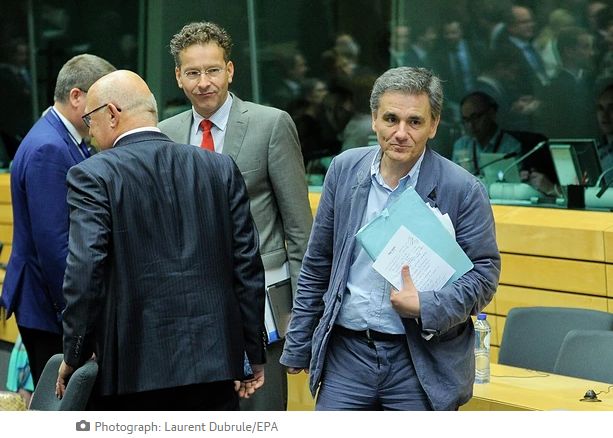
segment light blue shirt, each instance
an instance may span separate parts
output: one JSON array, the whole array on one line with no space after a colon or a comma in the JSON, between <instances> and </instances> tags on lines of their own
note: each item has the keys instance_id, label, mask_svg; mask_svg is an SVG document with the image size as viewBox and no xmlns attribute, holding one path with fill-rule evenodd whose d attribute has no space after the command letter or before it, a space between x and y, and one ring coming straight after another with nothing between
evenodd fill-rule
<instances>
[{"instance_id":1,"label":"light blue shirt","mask_svg":"<svg viewBox=\"0 0 613 438\"><path fill-rule=\"evenodd\" d=\"M373 261L359 243L356 243L349 272L347 284L342 305L336 323L344 327L354 330L362 330L371 329L385 333L398 334L404 334L405 330L399 315L392 307L390 301L391 285L377 272L372 267ZM381 154L380 151L375 157L371 166L371 186L368 197L367 206L362 219L361 226L365 225L400 196L408 187L416 185L423 157L423 153L411 170L399 182L398 186L394 190L386 184L380 172Z\"/></svg>"},{"instance_id":2,"label":"light blue shirt","mask_svg":"<svg viewBox=\"0 0 613 438\"><path fill-rule=\"evenodd\" d=\"M233 100L231 93L228 93L227 97L224 103L209 119L212 123L211 133L213 137L215 152L222 153L223 149L226 128ZM202 139L203 133L202 129L200 127L200 123L204 118L192 107L193 118L192 129L190 135L190 144L200 147Z\"/></svg>"}]
</instances>

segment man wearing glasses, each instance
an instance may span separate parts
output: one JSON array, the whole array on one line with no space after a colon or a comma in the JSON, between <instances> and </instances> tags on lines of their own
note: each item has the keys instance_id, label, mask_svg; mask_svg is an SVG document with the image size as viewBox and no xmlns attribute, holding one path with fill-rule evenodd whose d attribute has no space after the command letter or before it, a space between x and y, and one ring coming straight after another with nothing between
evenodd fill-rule
<instances>
[{"instance_id":1,"label":"man wearing glasses","mask_svg":"<svg viewBox=\"0 0 613 438\"><path fill-rule=\"evenodd\" d=\"M233 157L245 180L251 202L251 211L259 233L261 254L266 274L266 285L280 284L289 277L294 290L312 224L303 161L295 125L288 114L277 109L243 101L227 90L234 76L234 65L230 58L232 43L229 34L216 24L208 22L186 24L171 40L170 47L176 64L175 72L177 83L192 104L192 109L160 122L159 129L177 143L187 143ZM267 347L266 385L249 400L241 401L241 410L285 410L287 397L287 377L284 369L278 362L284 343L280 339ZM291 300L291 289L286 287L287 299ZM262 370L254 369L255 375Z\"/></svg>"},{"instance_id":2,"label":"man wearing glasses","mask_svg":"<svg viewBox=\"0 0 613 438\"><path fill-rule=\"evenodd\" d=\"M500 153L504 154L515 153L519 156L521 152L521 143L511 135L501 130L496 120L498 106L494 99L485 93L477 91L466 95L461 101L461 114L465 131L465 135L456 140L453 146L453 161L460 165L473 174L478 175L483 164L479 159L481 153Z\"/></svg>"},{"instance_id":3,"label":"man wearing glasses","mask_svg":"<svg viewBox=\"0 0 613 438\"><path fill-rule=\"evenodd\" d=\"M11 172L11 187L14 230L11 255L6 272L1 300L9 315L14 313L28 356L35 386L47 361L53 354L62 352L62 336L61 313L65 305L62 290L68 243L69 216L67 202L66 176L69 169L88 157L90 153L84 140L87 135L87 128L81 119L86 105L87 92L92 84L101 77L116 69L105 60L89 53L74 57L66 62L58 74L54 96L54 103L31 129L21 143L13 161Z\"/></svg>"}]
</instances>

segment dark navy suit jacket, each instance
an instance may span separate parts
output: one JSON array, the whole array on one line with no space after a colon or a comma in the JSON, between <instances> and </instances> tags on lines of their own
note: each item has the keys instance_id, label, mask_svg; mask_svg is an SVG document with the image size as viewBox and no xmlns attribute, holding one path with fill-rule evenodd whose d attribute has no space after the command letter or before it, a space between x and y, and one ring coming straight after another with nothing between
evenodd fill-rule
<instances>
[{"instance_id":1,"label":"dark navy suit jacket","mask_svg":"<svg viewBox=\"0 0 613 438\"><path fill-rule=\"evenodd\" d=\"M73 167L67 177L70 214L69 250L64 286L66 306L63 316L65 361L72 366L80 366L95 352L99 365L98 382L100 395L116 395L203 383L244 378L243 359L245 353L252 364L265 363L264 298L264 271L258 248L258 236L250 211L246 185L231 157L176 143L160 132L148 131L126 135L114 146Z\"/></svg>"},{"instance_id":2,"label":"dark navy suit jacket","mask_svg":"<svg viewBox=\"0 0 613 438\"><path fill-rule=\"evenodd\" d=\"M11 188L14 226L11 256L7 268L1 301L10 314L15 313L18 326L61 334L61 312L64 307L62 285L66 263L68 240L69 216L67 203L66 175L70 167L82 161L84 157L68 131L54 111L50 110L36 122L19 146L11 168Z\"/></svg>"}]
</instances>

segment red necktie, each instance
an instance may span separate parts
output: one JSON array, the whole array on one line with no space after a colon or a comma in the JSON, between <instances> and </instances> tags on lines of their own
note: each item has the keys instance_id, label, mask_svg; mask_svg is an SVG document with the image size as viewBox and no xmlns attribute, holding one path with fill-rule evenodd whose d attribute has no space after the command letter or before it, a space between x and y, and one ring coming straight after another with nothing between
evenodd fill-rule
<instances>
[{"instance_id":1,"label":"red necktie","mask_svg":"<svg viewBox=\"0 0 613 438\"><path fill-rule=\"evenodd\" d=\"M200 123L200 126L203 132L202 140L200 147L214 152L215 151L214 147L214 143L211 131L212 123L210 120L203 119Z\"/></svg>"}]
</instances>

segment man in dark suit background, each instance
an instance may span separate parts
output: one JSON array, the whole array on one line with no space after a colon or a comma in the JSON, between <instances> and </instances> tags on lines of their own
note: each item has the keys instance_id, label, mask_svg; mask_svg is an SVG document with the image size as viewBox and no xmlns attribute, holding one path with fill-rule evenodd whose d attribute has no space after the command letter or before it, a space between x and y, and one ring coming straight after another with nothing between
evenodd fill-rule
<instances>
[{"instance_id":1,"label":"man in dark suit background","mask_svg":"<svg viewBox=\"0 0 613 438\"><path fill-rule=\"evenodd\" d=\"M104 151L72 169L67 176L70 213L70 238L64 289L66 308L63 315L64 335L64 362L60 369L56 391L62 397L69 374L95 354L100 367L97 384L97 410L238 410L238 395L249 395L264 383L265 340L264 327L264 272L258 248L258 237L250 212L246 187L238 169L230 157L175 143L157 129L157 113L155 99L142 79L130 71L117 71L103 78L91 87L84 120L90 127L90 133ZM245 351L253 369L254 377L245 381L243 362ZM244 380L239 386L232 381Z\"/></svg>"},{"instance_id":2,"label":"man in dark suit background","mask_svg":"<svg viewBox=\"0 0 613 438\"><path fill-rule=\"evenodd\" d=\"M65 308L62 287L67 255L69 216L66 200L66 175L69 168L90 156L83 137L87 136L87 128L81 119L85 107L88 90L95 81L115 69L109 62L94 55L84 54L74 57L66 62L58 74L54 96L54 103L30 130L19 146L11 170L11 190L14 225L11 256L7 268L1 300L9 315L14 312L23 342L28 354L33 380L36 385L47 361L52 355L62 351L61 311Z\"/></svg>"}]
</instances>

